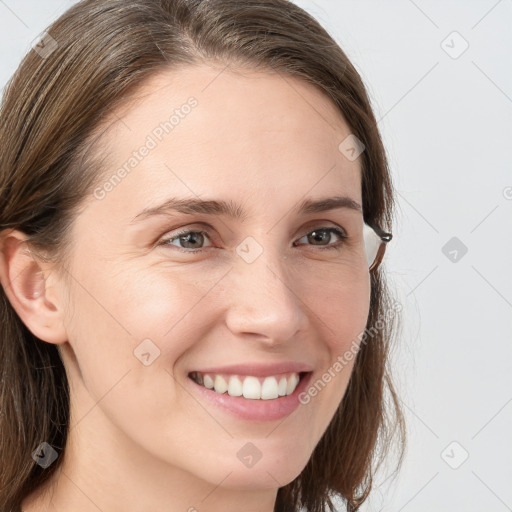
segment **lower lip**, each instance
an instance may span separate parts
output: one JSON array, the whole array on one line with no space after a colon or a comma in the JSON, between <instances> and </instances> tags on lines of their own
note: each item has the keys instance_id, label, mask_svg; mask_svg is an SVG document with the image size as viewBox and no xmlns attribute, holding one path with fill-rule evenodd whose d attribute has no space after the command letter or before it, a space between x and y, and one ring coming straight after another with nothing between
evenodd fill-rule
<instances>
[{"instance_id":1,"label":"lower lip","mask_svg":"<svg viewBox=\"0 0 512 512\"><path fill-rule=\"evenodd\" d=\"M242 396L238 397L232 397L226 393L220 394L197 383L189 377L187 377L194 389L207 399L223 410L241 419L253 421L273 421L281 419L292 413L298 407L300 403L298 398L301 392L305 390L312 376L312 371L302 377L293 393L289 395L267 400L259 399L247 399Z\"/></svg>"}]
</instances>

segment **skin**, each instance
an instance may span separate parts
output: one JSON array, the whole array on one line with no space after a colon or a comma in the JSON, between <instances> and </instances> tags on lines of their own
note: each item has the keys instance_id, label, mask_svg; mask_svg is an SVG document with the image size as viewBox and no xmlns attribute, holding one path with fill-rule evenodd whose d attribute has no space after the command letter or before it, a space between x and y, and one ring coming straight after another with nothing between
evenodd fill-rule
<instances>
[{"instance_id":1,"label":"skin","mask_svg":"<svg viewBox=\"0 0 512 512\"><path fill-rule=\"evenodd\" d=\"M364 330L369 312L370 280L363 250L363 213L347 209L297 216L292 210L302 199L345 195L362 204L360 158L350 162L337 147L352 132L333 103L313 86L294 77L246 69L240 72L204 64L155 74L138 93L138 99L118 110L102 140L109 157L110 175L124 163L153 130L192 95L199 103L102 201L90 194L73 225L69 283L62 278L63 273L26 251L23 233L9 232L2 242L1 279L9 299L25 324L38 338L58 346L67 371L71 389L71 426L63 464L49 484L23 501L23 511L125 511L180 512L193 510L272 512L278 489L299 476L345 394L353 366L353 360L309 402L279 421L251 422L234 417L192 392L188 372L198 368L254 361L268 363L293 360L312 364L314 383ZM156 205L170 196L231 199L242 204L249 214L243 222L225 217L177 214L152 218L132 227L129 222L145 207ZM305 235L316 229L340 226L351 236L346 249L324 251ZM175 240L171 246L156 245L157 240L175 235L180 228L203 230L211 225L208 236L194 246ZM134 349L147 337L160 349L160 356L146 367L133 354ZM250 265L236 253L237 246L251 235L264 250ZM241 463L236 453L250 441L263 455L250 469ZM178 248L196 247L207 246L199 255L180 253ZM324 244L336 245L338 238L333 234Z\"/></svg>"}]
</instances>

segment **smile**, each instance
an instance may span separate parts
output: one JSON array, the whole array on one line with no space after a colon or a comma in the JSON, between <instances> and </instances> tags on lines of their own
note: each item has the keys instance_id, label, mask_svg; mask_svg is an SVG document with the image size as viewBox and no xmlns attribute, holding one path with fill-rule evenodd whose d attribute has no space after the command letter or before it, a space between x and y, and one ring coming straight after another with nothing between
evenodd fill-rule
<instances>
[{"instance_id":1,"label":"smile","mask_svg":"<svg viewBox=\"0 0 512 512\"><path fill-rule=\"evenodd\" d=\"M189 389L200 401L205 400L229 415L245 421L262 422L280 420L292 413L300 407L299 395L306 390L313 375L312 371L293 372L269 374L257 376L231 373L199 372L195 371L188 374ZM259 372L254 373L262 373L261 367Z\"/></svg>"},{"instance_id":2,"label":"smile","mask_svg":"<svg viewBox=\"0 0 512 512\"><path fill-rule=\"evenodd\" d=\"M297 373L293 372L283 374L264 377L216 374L203 374L199 372L191 372L188 376L198 384L219 394L227 394L233 397L238 397L242 396L247 399L259 400L268 400L290 395L294 392L301 378L306 372Z\"/></svg>"}]
</instances>

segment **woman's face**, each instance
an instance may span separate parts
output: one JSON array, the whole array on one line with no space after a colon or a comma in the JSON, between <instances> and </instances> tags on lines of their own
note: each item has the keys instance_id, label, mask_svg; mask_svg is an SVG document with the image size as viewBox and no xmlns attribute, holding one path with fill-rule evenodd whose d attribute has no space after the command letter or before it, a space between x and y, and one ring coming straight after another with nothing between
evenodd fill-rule
<instances>
[{"instance_id":1,"label":"woman's face","mask_svg":"<svg viewBox=\"0 0 512 512\"><path fill-rule=\"evenodd\" d=\"M154 460L214 484L237 489L277 488L293 480L302 471L345 394L354 360L340 368L334 363L352 346L366 326L370 296L370 280L364 252L362 211L345 206L323 211L298 212L302 203L343 195L361 205L361 158L350 158L338 147L352 132L331 102L312 86L290 76L249 71L242 74L203 65L154 75L130 106L117 113L112 126L102 139L108 172L88 198L72 229L71 288L60 288L63 305L71 295L64 319L69 341L61 347L72 390L72 426L77 423L79 432L94 432L99 447L105 438L119 454L130 454L131 463ZM243 393L244 376L255 376L260 385L265 376L276 376L277 385L285 374L309 370L309 388L330 370L331 374L302 404L297 397L305 381L287 398L256 399L217 393L193 381L188 374L208 370L217 388L223 382L212 371L222 367L227 386L232 375L239 375ZM201 213L166 209L157 214L140 213L171 200L227 202L241 218L218 212L212 205ZM272 378L263 383L264 393L275 394ZM328 228L341 229L348 237L345 241ZM247 384L246 393L259 391ZM237 370L223 367L247 365ZM238 384L233 376L233 394Z\"/></svg>"}]
</instances>

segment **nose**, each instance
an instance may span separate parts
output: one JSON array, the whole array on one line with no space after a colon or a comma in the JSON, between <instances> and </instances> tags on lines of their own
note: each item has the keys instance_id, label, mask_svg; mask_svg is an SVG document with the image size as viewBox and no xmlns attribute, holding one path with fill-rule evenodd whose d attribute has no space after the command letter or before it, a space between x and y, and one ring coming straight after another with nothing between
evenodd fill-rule
<instances>
[{"instance_id":1,"label":"nose","mask_svg":"<svg viewBox=\"0 0 512 512\"><path fill-rule=\"evenodd\" d=\"M233 335L258 337L259 341L268 346L280 345L296 338L299 332L305 329L308 319L307 314L308 308L300 294L300 290L297 286L293 287L292 276L288 267L286 257L278 255L276 251L264 250L257 259L249 263L242 259L236 261L229 275L226 292L229 296L228 302L229 306L226 316L226 323Z\"/></svg>"}]
</instances>

